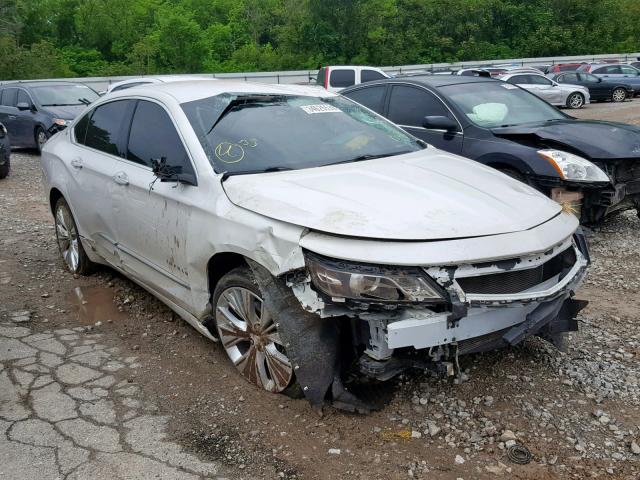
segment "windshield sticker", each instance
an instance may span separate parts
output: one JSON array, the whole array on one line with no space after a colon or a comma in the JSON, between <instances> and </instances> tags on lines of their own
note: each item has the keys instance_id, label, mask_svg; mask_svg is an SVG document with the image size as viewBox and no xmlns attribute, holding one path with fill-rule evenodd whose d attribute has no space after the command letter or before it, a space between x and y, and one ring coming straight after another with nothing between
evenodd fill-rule
<instances>
[{"instance_id":1,"label":"windshield sticker","mask_svg":"<svg viewBox=\"0 0 640 480\"><path fill-rule=\"evenodd\" d=\"M217 145L214 151L216 157L222 162L230 164L241 162L245 156L245 147L253 148L257 146L257 140L253 138L248 139L240 139L237 143L227 142L222 142Z\"/></svg>"},{"instance_id":2,"label":"windshield sticker","mask_svg":"<svg viewBox=\"0 0 640 480\"><path fill-rule=\"evenodd\" d=\"M303 105L299 107L304 110L307 114L328 113L342 113L342 110L333 106L326 104L315 104L311 105Z\"/></svg>"},{"instance_id":3,"label":"windshield sticker","mask_svg":"<svg viewBox=\"0 0 640 480\"><path fill-rule=\"evenodd\" d=\"M508 84L501 84L502 87L506 89L517 89L518 87L514 85Z\"/></svg>"}]
</instances>

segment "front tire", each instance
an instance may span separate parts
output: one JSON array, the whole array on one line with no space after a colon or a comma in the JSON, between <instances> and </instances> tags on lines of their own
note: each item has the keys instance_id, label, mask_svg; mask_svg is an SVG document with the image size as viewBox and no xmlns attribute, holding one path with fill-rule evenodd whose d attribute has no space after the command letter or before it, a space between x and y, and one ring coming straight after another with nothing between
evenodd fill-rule
<instances>
[{"instance_id":1,"label":"front tire","mask_svg":"<svg viewBox=\"0 0 640 480\"><path fill-rule=\"evenodd\" d=\"M216 286L213 297L214 315L217 333L225 352L241 375L252 384L271 393L282 393L294 398L299 398L301 389L295 380L293 366L287 355L278 331L279 325L274 312L269 312L264 305L261 292L249 267L239 267L226 274Z\"/></svg>"},{"instance_id":2,"label":"front tire","mask_svg":"<svg viewBox=\"0 0 640 480\"><path fill-rule=\"evenodd\" d=\"M581 93L575 92L568 96L566 103L566 106L571 109L578 109L583 107L585 103L585 97Z\"/></svg>"},{"instance_id":3,"label":"front tire","mask_svg":"<svg viewBox=\"0 0 640 480\"><path fill-rule=\"evenodd\" d=\"M56 234L56 238L61 256L67 268L71 273L83 275L89 275L93 270L95 265L88 257L82 245L76 224L69 207L64 198L60 198L56 203L54 210L54 218Z\"/></svg>"},{"instance_id":4,"label":"front tire","mask_svg":"<svg viewBox=\"0 0 640 480\"><path fill-rule=\"evenodd\" d=\"M36 148L38 152L38 153L42 153L42 149L48 139L46 133L42 127L37 127L35 131L35 138Z\"/></svg>"},{"instance_id":5,"label":"front tire","mask_svg":"<svg viewBox=\"0 0 640 480\"><path fill-rule=\"evenodd\" d=\"M617 88L613 90L611 100L612 98L612 101L617 103L625 101L627 97L627 93L625 89L621 88Z\"/></svg>"}]
</instances>

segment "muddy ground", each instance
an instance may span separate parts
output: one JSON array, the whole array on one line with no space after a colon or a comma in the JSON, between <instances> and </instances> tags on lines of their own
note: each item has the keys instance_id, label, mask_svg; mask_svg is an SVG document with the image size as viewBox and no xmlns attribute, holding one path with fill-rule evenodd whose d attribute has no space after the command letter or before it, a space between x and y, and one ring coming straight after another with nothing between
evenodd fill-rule
<instances>
[{"instance_id":1,"label":"muddy ground","mask_svg":"<svg viewBox=\"0 0 640 480\"><path fill-rule=\"evenodd\" d=\"M220 347L203 338L146 292L106 267L89 277L76 277L64 271L56 248L51 216L43 195L38 155L23 151L12 154L13 169L10 177L0 183L0 320L7 320L12 311L31 311L30 329L37 331L86 325L103 334L102 343L119 348L123 355L135 355L140 365L129 378L142 388L143 394L171 418L169 438L203 460L222 464L231 478L366 479L484 479L501 477L522 479L589 478L640 479L640 292L640 220L631 212L608 221L590 237L594 264L579 297L591 301L580 317L581 332L570 335L565 353L538 339L530 339L517 348L466 357L461 362L466 375L462 383L432 378L417 372L377 392L392 398L385 408L366 417L349 415L326 408L323 419L313 413L306 402L258 391L237 375ZM594 104L575 114L581 118L600 118L640 124L640 99L620 105ZM526 466L514 463L506 453L513 440L527 447L533 458Z\"/></svg>"}]
</instances>

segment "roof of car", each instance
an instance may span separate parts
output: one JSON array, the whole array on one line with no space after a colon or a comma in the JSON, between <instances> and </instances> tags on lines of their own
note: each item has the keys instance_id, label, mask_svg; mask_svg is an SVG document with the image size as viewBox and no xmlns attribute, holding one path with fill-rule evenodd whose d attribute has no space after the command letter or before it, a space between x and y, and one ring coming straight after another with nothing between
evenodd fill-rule
<instances>
[{"instance_id":1,"label":"roof of car","mask_svg":"<svg viewBox=\"0 0 640 480\"><path fill-rule=\"evenodd\" d=\"M7 82L0 84L0 87L5 87L10 86L14 87L19 86L26 87L49 86L79 85L86 86L86 85L80 82L62 81L36 80L30 81L15 81Z\"/></svg>"},{"instance_id":2,"label":"roof of car","mask_svg":"<svg viewBox=\"0 0 640 480\"><path fill-rule=\"evenodd\" d=\"M365 84L376 84L397 82L401 81L407 83L423 84L428 86L437 87L458 84L483 83L499 81L491 78L477 76L447 75L410 75L412 76L399 77L372 82L368 82ZM359 85L344 90L349 90L357 88Z\"/></svg>"},{"instance_id":3,"label":"roof of car","mask_svg":"<svg viewBox=\"0 0 640 480\"><path fill-rule=\"evenodd\" d=\"M109 98L124 97L139 94L147 96L153 92L163 93L172 96L179 103L183 103L197 100L226 93L263 94L269 94L296 95L322 97L336 96L338 95L317 86L285 85L266 84L233 80L212 80L207 81L199 80L182 81L150 84L114 92L109 94Z\"/></svg>"}]
</instances>

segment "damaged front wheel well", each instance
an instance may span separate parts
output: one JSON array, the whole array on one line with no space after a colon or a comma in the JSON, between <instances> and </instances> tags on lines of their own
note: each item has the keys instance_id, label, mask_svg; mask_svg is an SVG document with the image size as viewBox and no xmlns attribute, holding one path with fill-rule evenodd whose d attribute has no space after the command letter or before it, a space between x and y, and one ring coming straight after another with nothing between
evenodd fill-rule
<instances>
[{"instance_id":1,"label":"damaged front wheel well","mask_svg":"<svg viewBox=\"0 0 640 480\"><path fill-rule=\"evenodd\" d=\"M223 276L235 268L242 266L248 266L245 257L241 254L229 252L219 253L210 258L207 265L207 271L210 295L212 295L218 283Z\"/></svg>"},{"instance_id":2,"label":"damaged front wheel well","mask_svg":"<svg viewBox=\"0 0 640 480\"><path fill-rule=\"evenodd\" d=\"M58 189L54 188L50 190L49 198L50 208L52 213L54 212L56 203L57 203L59 199L64 197L63 196L62 194Z\"/></svg>"}]
</instances>

